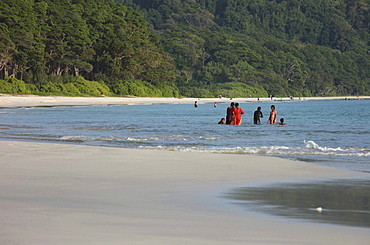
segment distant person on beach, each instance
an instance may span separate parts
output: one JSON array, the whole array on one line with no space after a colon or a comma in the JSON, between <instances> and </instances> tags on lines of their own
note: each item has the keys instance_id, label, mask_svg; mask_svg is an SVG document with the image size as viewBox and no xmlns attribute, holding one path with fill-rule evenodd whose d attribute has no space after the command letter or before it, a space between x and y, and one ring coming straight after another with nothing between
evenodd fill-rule
<instances>
[{"instance_id":1,"label":"distant person on beach","mask_svg":"<svg viewBox=\"0 0 370 245\"><path fill-rule=\"evenodd\" d=\"M226 124L233 124L234 120L234 102L231 102L230 106L227 108L226 115Z\"/></svg>"},{"instance_id":2,"label":"distant person on beach","mask_svg":"<svg viewBox=\"0 0 370 245\"><path fill-rule=\"evenodd\" d=\"M225 118L221 118L221 120L217 123L220 124L225 124Z\"/></svg>"},{"instance_id":3,"label":"distant person on beach","mask_svg":"<svg viewBox=\"0 0 370 245\"><path fill-rule=\"evenodd\" d=\"M273 105L271 105L271 109L270 114L268 121L269 124L276 124L276 120L277 112L275 109L275 106Z\"/></svg>"},{"instance_id":4,"label":"distant person on beach","mask_svg":"<svg viewBox=\"0 0 370 245\"><path fill-rule=\"evenodd\" d=\"M254 121L254 124L261 124L260 118L263 118L263 114L261 110L261 107L258 107L256 111L254 113L254 119L253 117Z\"/></svg>"},{"instance_id":5,"label":"distant person on beach","mask_svg":"<svg viewBox=\"0 0 370 245\"><path fill-rule=\"evenodd\" d=\"M284 118L281 118L280 121L279 125L286 125L286 123L284 123Z\"/></svg>"},{"instance_id":6,"label":"distant person on beach","mask_svg":"<svg viewBox=\"0 0 370 245\"><path fill-rule=\"evenodd\" d=\"M198 107L198 102L196 101L195 100L194 107Z\"/></svg>"},{"instance_id":7,"label":"distant person on beach","mask_svg":"<svg viewBox=\"0 0 370 245\"><path fill-rule=\"evenodd\" d=\"M234 125L241 125L242 119L242 114L244 114L244 110L243 112L242 108L239 108L239 103L235 103L234 114Z\"/></svg>"}]
</instances>

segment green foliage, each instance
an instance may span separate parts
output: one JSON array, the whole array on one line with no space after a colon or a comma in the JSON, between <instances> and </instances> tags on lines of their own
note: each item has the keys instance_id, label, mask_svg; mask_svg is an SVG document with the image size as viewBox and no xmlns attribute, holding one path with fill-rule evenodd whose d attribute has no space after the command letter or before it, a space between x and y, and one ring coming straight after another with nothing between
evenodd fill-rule
<instances>
[{"instance_id":1,"label":"green foliage","mask_svg":"<svg viewBox=\"0 0 370 245\"><path fill-rule=\"evenodd\" d=\"M0 79L15 78L20 80L1 82L1 89L8 92L25 93L41 91L78 95L88 94L96 96L107 95L112 91L120 95L151 96L177 96L180 90L181 95L199 97L215 96L219 92L229 94L233 97L266 94L275 96L334 95L370 95L370 57L369 0L307 0L265 1L243 0L115 0L63 0L57 1L1 0L0 5Z\"/></svg>"},{"instance_id":2,"label":"green foliage","mask_svg":"<svg viewBox=\"0 0 370 245\"><path fill-rule=\"evenodd\" d=\"M140 96L145 96L145 87L142 81L138 80L125 80L127 81L122 81L119 83L115 84L115 85L113 88L114 93L120 95L126 95L137 96L142 97Z\"/></svg>"},{"instance_id":3,"label":"green foliage","mask_svg":"<svg viewBox=\"0 0 370 245\"><path fill-rule=\"evenodd\" d=\"M72 83L68 83L66 84L49 82L43 85L42 84L40 91L45 92L52 92L50 93L60 92L68 94L73 94L78 95L76 94L81 94L81 91ZM33 86L36 88L36 87L34 84ZM37 91L39 90L35 90L33 91ZM32 86L31 84L30 86Z\"/></svg>"},{"instance_id":4,"label":"green foliage","mask_svg":"<svg viewBox=\"0 0 370 245\"><path fill-rule=\"evenodd\" d=\"M202 88L197 87L185 86L184 87L180 87L180 93L186 97L203 98L211 98L215 97L213 93L210 90Z\"/></svg>"},{"instance_id":5,"label":"green foliage","mask_svg":"<svg viewBox=\"0 0 370 245\"><path fill-rule=\"evenodd\" d=\"M179 97L180 94L179 93L178 89L173 86L171 86L164 84L161 84L157 85L157 87L162 94L163 97Z\"/></svg>"},{"instance_id":6,"label":"green foliage","mask_svg":"<svg viewBox=\"0 0 370 245\"><path fill-rule=\"evenodd\" d=\"M50 82L48 83L47 83L43 85L42 86L40 90L40 91L45 92L60 92L62 89L60 85L61 84L57 84Z\"/></svg>"},{"instance_id":7,"label":"green foliage","mask_svg":"<svg viewBox=\"0 0 370 245\"><path fill-rule=\"evenodd\" d=\"M72 83L67 83L63 85L62 93L63 92L65 92L77 94L78 94L82 92Z\"/></svg>"},{"instance_id":8,"label":"green foliage","mask_svg":"<svg viewBox=\"0 0 370 245\"><path fill-rule=\"evenodd\" d=\"M26 84L22 81L15 78L6 78L6 80L0 80L0 92L6 93L19 94L30 94L31 92L26 86Z\"/></svg>"},{"instance_id":9,"label":"green foliage","mask_svg":"<svg viewBox=\"0 0 370 245\"><path fill-rule=\"evenodd\" d=\"M4 80L0 80L0 92L3 93L12 93L12 88L10 84L6 81Z\"/></svg>"},{"instance_id":10,"label":"green foliage","mask_svg":"<svg viewBox=\"0 0 370 245\"><path fill-rule=\"evenodd\" d=\"M207 0L184 1L168 0L117 0L124 4L142 10L153 28L160 33L165 51L169 52L176 63L177 73L176 83L182 95L200 97L207 95L214 87L227 83L239 82L255 88L262 89L273 96L340 95L351 94L356 95L369 94L370 60L369 1L357 0L352 1L310 0L298 1L294 0L280 1L227 0L223 1Z\"/></svg>"},{"instance_id":11,"label":"green foliage","mask_svg":"<svg viewBox=\"0 0 370 245\"><path fill-rule=\"evenodd\" d=\"M82 93L88 94L96 96L107 95L109 95L110 91L109 87L103 82L92 81L88 81L83 78L84 77L78 76L75 81L74 85L76 89ZM69 87L72 87L70 84Z\"/></svg>"},{"instance_id":12,"label":"green foliage","mask_svg":"<svg viewBox=\"0 0 370 245\"><path fill-rule=\"evenodd\" d=\"M171 86L164 84L159 84L156 86L140 80L131 79L133 80L122 80L115 82L112 88L112 90L115 94L119 95L123 95L127 96L127 95L143 97L175 97L179 95L177 90L172 86Z\"/></svg>"},{"instance_id":13,"label":"green foliage","mask_svg":"<svg viewBox=\"0 0 370 245\"><path fill-rule=\"evenodd\" d=\"M34 93L39 91L39 89L33 84L26 84L26 88L29 92L30 90L30 93Z\"/></svg>"},{"instance_id":14,"label":"green foliage","mask_svg":"<svg viewBox=\"0 0 370 245\"><path fill-rule=\"evenodd\" d=\"M48 82L42 85L40 90L41 92L58 93L69 95L73 95L84 94L95 96L108 95L110 94L110 90L108 86L102 82L92 81L88 81L83 78L79 76L80 77L76 77L74 81L63 84L64 83Z\"/></svg>"},{"instance_id":15,"label":"green foliage","mask_svg":"<svg viewBox=\"0 0 370 245\"><path fill-rule=\"evenodd\" d=\"M142 13L133 9L110 0L90 0L86 1L78 0L73 1L67 0L56 1L52 0L35 1L23 0L5 0L0 2L0 79L11 76L35 85L42 91L48 91L72 93L87 93L93 95L109 94L109 88L100 82L87 82L101 79L98 77L106 77L106 81L117 78L122 79L137 79L152 85L165 82L172 87L175 79L175 68L172 60L163 50L158 38L147 30L147 26ZM85 80L80 80L80 76ZM73 84L66 85L69 82Z\"/></svg>"},{"instance_id":16,"label":"green foliage","mask_svg":"<svg viewBox=\"0 0 370 245\"><path fill-rule=\"evenodd\" d=\"M241 98L254 97L268 97L268 93L263 89L250 86L243 83L237 82L233 82L229 83L219 84L214 87L213 90L214 97L217 97L218 95L222 95L226 97L234 98L237 97Z\"/></svg>"}]
</instances>

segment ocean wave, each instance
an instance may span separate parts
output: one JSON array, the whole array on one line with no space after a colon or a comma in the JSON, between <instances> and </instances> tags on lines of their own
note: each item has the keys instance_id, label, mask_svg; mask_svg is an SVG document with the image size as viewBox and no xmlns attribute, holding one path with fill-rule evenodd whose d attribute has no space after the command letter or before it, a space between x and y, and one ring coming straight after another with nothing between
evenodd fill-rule
<instances>
[{"instance_id":1,"label":"ocean wave","mask_svg":"<svg viewBox=\"0 0 370 245\"><path fill-rule=\"evenodd\" d=\"M60 140L71 141L138 141L136 142L143 141L143 142L150 141L195 141L199 140L206 141L216 141L220 138L214 137L209 137L199 136L195 137L193 136L175 135L171 135L173 136L153 137L128 137L106 136L89 137L85 136L63 136L59 138Z\"/></svg>"},{"instance_id":2,"label":"ocean wave","mask_svg":"<svg viewBox=\"0 0 370 245\"><path fill-rule=\"evenodd\" d=\"M148 146L142 146L139 148L154 149L158 149L174 151L193 152L225 153L228 154L245 154L268 155L286 155L297 156L301 155L334 156L357 157L370 157L370 149L360 148L349 148L343 149L339 147L335 148L327 147L322 147L317 144L313 141L304 141L305 145L302 147L273 146L249 147L216 147L210 148L188 147L177 147L155 146L156 147Z\"/></svg>"},{"instance_id":3,"label":"ocean wave","mask_svg":"<svg viewBox=\"0 0 370 245\"><path fill-rule=\"evenodd\" d=\"M65 141L108 141L156 141L161 140L155 137L151 138L141 138L123 137L108 136L102 137L101 136L95 137L77 136L63 136L58 139Z\"/></svg>"},{"instance_id":4,"label":"ocean wave","mask_svg":"<svg viewBox=\"0 0 370 245\"><path fill-rule=\"evenodd\" d=\"M329 147L322 147L318 145L318 144L313 141L304 141L305 145L305 146L307 149L311 149L318 150L324 152L337 151L341 152L339 151L347 151L347 149L343 149L339 147L335 148Z\"/></svg>"},{"instance_id":5,"label":"ocean wave","mask_svg":"<svg viewBox=\"0 0 370 245\"><path fill-rule=\"evenodd\" d=\"M164 137L162 138L165 140L174 139L178 139L184 141L198 140L211 141L216 141L220 139L221 138L215 137L198 136L193 136L177 135L172 135L174 136Z\"/></svg>"},{"instance_id":6,"label":"ocean wave","mask_svg":"<svg viewBox=\"0 0 370 245\"><path fill-rule=\"evenodd\" d=\"M3 135L1 138L9 139L24 140L58 141L73 142L87 144L102 145L117 147L149 149L156 149L172 151L195 152L221 153L228 154L248 154L261 155L290 156L294 157L301 156L308 156L339 157L353 157L370 158L370 149L364 148L348 148L321 146L313 141L303 141L302 145L297 147L279 146L263 146L245 147L235 146L237 147L211 146L208 144L200 144L200 140L216 140L211 137L197 136L198 137L190 136L177 135L162 137L132 137L128 136L124 137L110 136L89 137L85 136L71 136L73 135L59 137L45 136L47 135L31 136L7 136ZM189 141L194 140L193 143Z\"/></svg>"},{"instance_id":7,"label":"ocean wave","mask_svg":"<svg viewBox=\"0 0 370 245\"><path fill-rule=\"evenodd\" d=\"M1 127L5 127L7 129L38 129L41 127L36 126L24 125L20 124L20 125L2 124L0 124Z\"/></svg>"},{"instance_id":8,"label":"ocean wave","mask_svg":"<svg viewBox=\"0 0 370 245\"><path fill-rule=\"evenodd\" d=\"M83 127L75 128L76 130L87 131L106 131L123 130L127 130L138 129L137 127L123 126L115 127L117 126L91 126L89 127Z\"/></svg>"}]
</instances>

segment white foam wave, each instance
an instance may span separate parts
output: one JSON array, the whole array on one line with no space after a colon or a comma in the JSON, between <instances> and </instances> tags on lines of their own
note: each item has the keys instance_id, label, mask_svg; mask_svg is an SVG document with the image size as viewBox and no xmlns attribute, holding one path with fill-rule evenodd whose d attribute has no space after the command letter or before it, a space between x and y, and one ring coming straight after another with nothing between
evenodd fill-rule
<instances>
[{"instance_id":1,"label":"white foam wave","mask_svg":"<svg viewBox=\"0 0 370 245\"><path fill-rule=\"evenodd\" d=\"M214 141L216 141L220 139L217 137L213 137L197 136L198 137L191 136L177 135L173 135L169 137L164 137L167 139L179 139L183 141L196 140Z\"/></svg>"},{"instance_id":2,"label":"white foam wave","mask_svg":"<svg viewBox=\"0 0 370 245\"><path fill-rule=\"evenodd\" d=\"M335 148L327 147L321 147L316 143L313 141L304 141L305 145L306 143L305 147L309 149L313 149L325 152L332 151L348 151L348 149L343 149L339 147Z\"/></svg>"},{"instance_id":3,"label":"white foam wave","mask_svg":"<svg viewBox=\"0 0 370 245\"><path fill-rule=\"evenodd\" d=\"M249 147L217 147L209 148L187 147L165 147L161 146L160 149L175 151L198 152L222 153L235 154L247 154L270 155L297 155L295 156L304 155L333 156L360 157L370 157L370 149L357 149L351 148L345 149L339 148L321 147L313 141L308 141L310 142L305 142L305 147L298 147L276 146ZM151 148L150 146L141 148ZM152 147L157 149L157 147Z\"/></svg>"},{"instance_id":4,"label":"white foam wave","mask_svg":"<svg viewBox=\"0 0 370 245\"><path fill-rule=\"evenodd\" d=\"M71 141L157 141L161 140L158 138L152 137L154 138L141 138L123 137L108 136L104 137L95 137L77 136L64 136L59 138L60 140Z\"/></svg>"},{"instance_id":5,"label":"white foam wave","mask_svg":"<svg viewBox=\"0 0 370 245\"><path fill-rule=\"evenodd\" d=\"M197 137L178 135L174 135L172 136L165 136L161 138L159 137L119 137L113 136L97 137L75 136L63 136L59 138L60 140L75 141L97 141L102 140L107 141L111 140L112 141L138 141L136 142L143 141L195 141L199 140L210 141L216 141L219 139L215 137L205 137L201 136Z\"/></svg>"},{"instance_id":6,"label":"white foam wave","mask_svg":"<svg viewBox=\"0 0 370 245\"><path fill-rule=\"evenodd\" d=\"M190 146L179 146L181 145L174 146L173 142L169 144L173 146L167 146L169 145L161 142L166 141L173 141L180 142L178 141L205 140L217 140L211 137L197 137L197 138L180 135L176 135L174 136L161 138L155 137L118 137L114 136L100 137L70 136L64 136L60 138L60 140L71 141L112 141L124 143L125 142L137 142L137 144L143 143L144 145L136 146L140 148L153 149L158 149L174 151L202 152L217 153L240 154L276 155L286 155L297 156L302 155L333 156L356 157L370 157L370 149L358 148L323 147L312 141L304 141L304 145L301 147L273 146L247 147L210 147Z\"/></svg>"},{"instance_id":7,"label":"white foam wave","mask_svg":"<svg viewBox=\"0 0 370 245\"><path fill-rule=\"evenodd\" d=\"M360 148L346 148L344 149L340 147L332 148L334 147L322 147L313 141L304 141L305 145L305 148L309 151L316 153L316 155L327 155L348 156L358 156L369 157L370 155L370 149Z\"/></svg>"}]
</instances>

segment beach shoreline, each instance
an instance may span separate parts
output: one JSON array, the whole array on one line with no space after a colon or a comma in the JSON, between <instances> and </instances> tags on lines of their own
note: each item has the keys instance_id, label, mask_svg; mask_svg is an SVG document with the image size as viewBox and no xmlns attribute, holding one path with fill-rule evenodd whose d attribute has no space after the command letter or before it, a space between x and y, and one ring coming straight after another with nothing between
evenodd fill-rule
<instances>
[{"instance_id":1,"label":"beach shoreline","mask_svg":"<svg viewBox=\"0 0 370 245\"><path fill-rule=\"evenodd\" d=\"M190 98L174 97L170 98L150 97L74 97L52 96L21 95L16 95L0 94L0 108L36 107L43 106L43 107L62 106L82 106L105 105L122 105L143 104L141 105L150 104L192 104L197 100L198 104L213 103L224 103L237 102L241 103L256 102L267 102L299 100L355 100L370 99L370 96L351 96L329 97L284 97L262 98Z\"/></svg>"},{"instance_id":2,"label":"beach shoreline","mask_svg":"<svg viewBox=\"0 0 370 245\"><path fill-rule=\"evenodd\" d=\"M364 173L294 161L275 157L257 156L246 154L220 154L212 153L120 148L71 144L47 143L1 140L0 145L0 209L0 244L167 244L344 244L369 244L370 238L369 229L363 228L304 222L272 217L251 212L243 212L229 200L221 196L235 187L244 187L258 183L266 183L355 178L360 178L368 175ZM233 98L196 99L192 98L146 98L14 96L0 95L0 108L115 105L158 104L197 103L262 102L278 101L278 98ZM318 98L301 98L301 100L366 99L370 97L320 97ZM287 101L291 98L280 98Z\"/></svg>"},{"instance_id":3,"label":"beach shoreline","mask_svg":"<svg viewBox=\"0 0 370 245\"><path fill-rule=\"evenodd\" d=\"M1 152L0 175L0 244L7 244L304 244L368 244L370 240L369 229L352 227L292 221L261 216L255 213L242 212L231 203L221 197L224 192L232 188L248 186L253 183L342 178L356 178L366 176L361 173L272 157L247 155L186 152L118 148L50 143L40 143L13 141L0 141Z\"/></svg>"}]
</instances>

